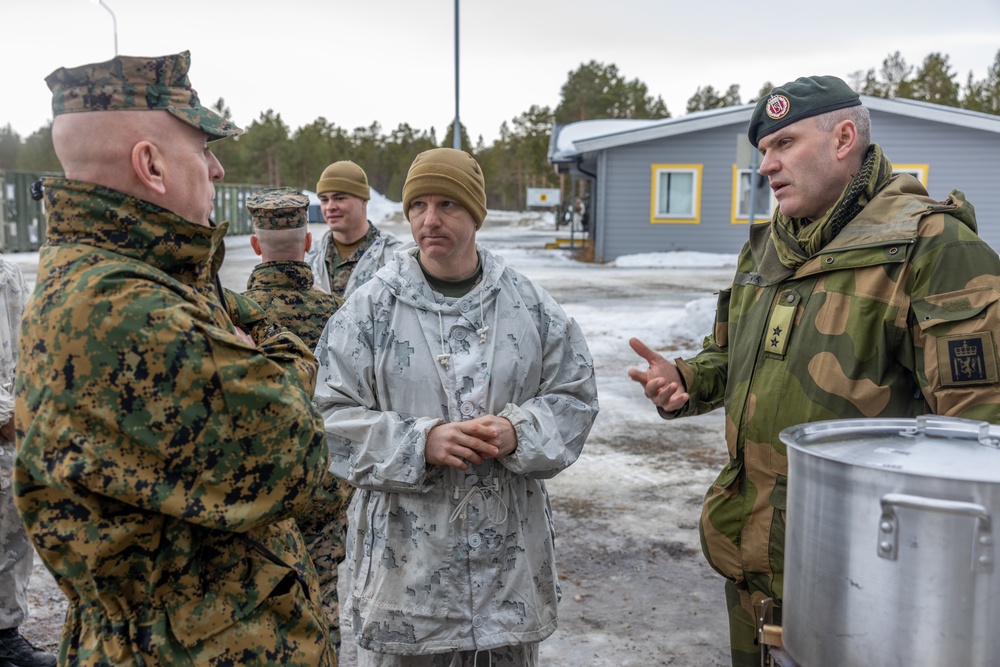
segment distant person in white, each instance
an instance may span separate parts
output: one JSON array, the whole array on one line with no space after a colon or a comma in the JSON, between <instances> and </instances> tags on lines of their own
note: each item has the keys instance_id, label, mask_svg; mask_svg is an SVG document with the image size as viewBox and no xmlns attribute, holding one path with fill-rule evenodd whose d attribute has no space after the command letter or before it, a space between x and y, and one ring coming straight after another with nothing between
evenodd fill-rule
<instances>
[{"instance_id":1,"label":"distant person in white","mask_svg":"<svg viewBox=\"0 0 1000 667\"><path fill-rule=\"evenodd\" d=\"M18 628L28 615L27 591L33 564L34 550L13 501L12 477L15 457L15 431L13 417L15 403L13 387L18 350L18 340L22 315L29 292L22 274L17 266L0 256L0 555L0 659L0 665L20 667L54 667L57 661L55 655L34 647L20 633Z\"/></svg>"}]
</instances>

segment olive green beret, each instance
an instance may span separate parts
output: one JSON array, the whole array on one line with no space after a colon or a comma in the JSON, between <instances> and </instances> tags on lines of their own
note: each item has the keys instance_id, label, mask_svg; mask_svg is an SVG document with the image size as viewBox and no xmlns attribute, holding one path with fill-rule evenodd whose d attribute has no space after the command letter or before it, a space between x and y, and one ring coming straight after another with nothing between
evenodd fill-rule
<instances>
[{"instance_id":1,"label":"olive green beret","mask_svg":"<svg viewBox=\"0 0 1000 667\"><path fill-rule=\"evenodd\" d=\"M410 204L416 197L431 195L445 196L462 205L474 218L477 230L481 227L487 213L487 203L484 177L479 164L470 154L460 150L449 148L437 148L425 151L416 156L408 171L402 190L403 212L408 220Z\"/></svg>"},{"instance_id":2,"label":"olive green beret","mask_svg":"<svg viewBox=\"0 0 1000 667\"><path fill-rule=\"evenodd\" d=\"M315 192L319 194L326 192L344 193L355 196L366 201L370 200L370 188L365 171L354 162L347 160L332 163L323 171L317 184Z\"/></svg>"},{"instance_id":3,"label":"olive green beret","mask_svg":"<svg viewBox=\"0 0 1000 667\"><path fill-rule=\"evenodd\" d=\"M309 201L308 197L291 188L264 189L253 194L247 199L246 206L251 215L256 230L275 230L296 229L306 226Z\"/></svg>"},{"instance_id":4,"label":"olive green beret","mask_svg":"<svg viewBox=\"0 0 1000 667\"><path fill-rule=\"evenodd\" d=\"M239 127L202 105L187 76L190 65L190 51L158 57L141 57L119 56L109 61L70 68L59 68L45 78L52 95L53 117L66 113L118 110L165 110L187 124L201 129L213 139L239 135L243 132Z\"/></svg>"},{"instance_id":5,"label":"olive green beret","mask_svg":"<svg viewBox=\"0 0 1000 667\"><path fill-rule=\"evenodd\" d=\"M802 77L773 89L768 96L762 97L757 103L749 123L748 136L752 146L757 147L760 139L800 120L833 111L862 104L858 93L854 91L839 77L829 76Z\"/></svg>"}]
</instances>

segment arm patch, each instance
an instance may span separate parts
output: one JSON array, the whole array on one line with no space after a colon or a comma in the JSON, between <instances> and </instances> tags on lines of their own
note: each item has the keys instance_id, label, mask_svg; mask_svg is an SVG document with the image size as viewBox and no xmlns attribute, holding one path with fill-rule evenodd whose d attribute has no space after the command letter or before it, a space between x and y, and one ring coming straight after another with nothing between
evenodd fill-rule
<instances>
[{"instance_id":1,"label":"arm patch","mask_svg":"<svg viewBox=\"0 0 1000 667\"><path fill-rule=\"evenodd\" d=\"M997 383L998 379L997 361L991 331L983 331L973 333L942 336L937 339L938 366L941 376L942 386L959 386Z\"/></svg>"}]
</instances>

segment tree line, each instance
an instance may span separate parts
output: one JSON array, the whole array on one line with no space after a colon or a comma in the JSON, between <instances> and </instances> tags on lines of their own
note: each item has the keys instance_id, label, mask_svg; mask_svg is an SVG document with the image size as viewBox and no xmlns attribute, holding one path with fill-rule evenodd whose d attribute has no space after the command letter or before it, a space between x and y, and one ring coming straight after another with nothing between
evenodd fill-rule
<instances>
[{"instance_id":1,"label":"tree line","mask_svg":"<svg viewBox=\"0 0 1000 667\"><path fill-rule=\"evenodd\" d=\"M226 182L313 189L320 173L332 160L350 159L365 168L374 189L399 202L403 181L412 159L421 151L438 146L452 146L453 123L448 123L440 141L436 129L421 130L404 123L388 132L378 123L349 130L324 117L293 130L274 109L268 109L250 124L240 139L219 141L213 148L226 170ZM463 147L475 156L483 168L490 208L523 209L527 187L566 188L546 160L553 126L584 120L608 118L658 119L672 117L661 96L653 96L644 82L624 76L615 65L591 61L568 73L556 108L535 105L500 126L498 139L486 146L481 135L473 144L464 125L460 128ZM886 98L905 98L1000 115L1000 49L983 79L975 79L970 71L962 83L945 53L929 53L918 67L908 64L898 51L887 56L879 67L850 73L845 79L859 93ZM52 146L50 123L23 139L8 125L0 130L0 169L61 172ZM723 91L710 86L698 87L686 104L686 113L743 104L739 85L733 84ZM232 117L224 98L211 105L221 116ZM774 84L765 82L747 104L768 93Z\"/></svg>"}]
</instances>

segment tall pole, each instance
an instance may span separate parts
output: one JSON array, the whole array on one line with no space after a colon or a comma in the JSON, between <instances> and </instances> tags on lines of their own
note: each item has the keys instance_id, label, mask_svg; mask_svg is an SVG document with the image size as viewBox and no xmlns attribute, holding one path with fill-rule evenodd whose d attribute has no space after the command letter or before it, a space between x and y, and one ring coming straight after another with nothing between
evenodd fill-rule
<instances>
[{"instance_id":1,"label":"tall pole","mask_svg":"<svg viewBox=\"0 0 1000 667\"><path fill-rule=\"evenodd\" d=\"M454 0L454 19L455 41L455 112L453 134L453 148L457 150L461 150L461 127L459 115L459 12L459 0Z\"/></svg>"},{"instance_id":2,"label":"tall pole","mask_svg":"<svg viewBox=\"0 0 1000 667\"><path fill-rule=\"evenodd\" d=\"M93 4L98 4L106 10L111 15L113 23L114 41L114 48L115 58L118 54L117 23L115 14L107 4L102 0L91 0Z\"/></svg>"}]
</instances>

